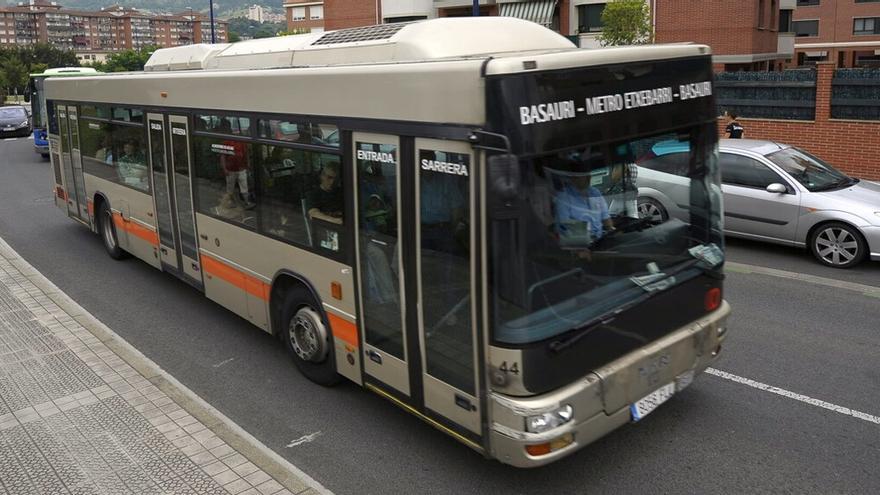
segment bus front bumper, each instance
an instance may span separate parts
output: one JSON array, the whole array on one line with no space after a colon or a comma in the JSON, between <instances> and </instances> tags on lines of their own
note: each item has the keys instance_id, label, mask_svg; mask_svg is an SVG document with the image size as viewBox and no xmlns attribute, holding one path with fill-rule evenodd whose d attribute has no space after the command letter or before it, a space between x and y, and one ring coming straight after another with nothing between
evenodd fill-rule
<instances>
[{"instance_id":1,"label":"bus front bumper","mask_svg":"<svg viewBox=\"0 0 880 495\"><path fill-rule=\"evenodd\" d=\"M679 392L689 385L692 379L707 368L718 356L727 333L726 321L731 309L726 300L720 308L697 321L679 329L641 349L632 352L591 373L574 383L549 393L532 397L512 397L495 393L491 394L492 405L490 443L491 455L500 461L517 467L536 467L553 462L574 452L619 427L634 420L632 406L641 399L664 390L666 398ZM525 425L528 417L556 414L560 411L571 413L571 420L541 433L527 432Z\"/></svg>"}]
</instances>

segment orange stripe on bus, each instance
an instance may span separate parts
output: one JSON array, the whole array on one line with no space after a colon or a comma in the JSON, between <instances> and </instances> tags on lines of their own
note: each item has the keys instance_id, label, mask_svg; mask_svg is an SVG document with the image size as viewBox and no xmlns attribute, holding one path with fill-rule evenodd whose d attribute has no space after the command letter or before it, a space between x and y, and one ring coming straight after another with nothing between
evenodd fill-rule
<instances>
[{"instance_id":1,"label":"orange stripe on bus","mask_svg":"<svg viewBox=\"0 0 880 495\"><path fill-rule=\"evenodd\" d=\"M327 315L334 337L338 338L358 349L359 343L356 325L328 311Z\"/></svg>"},{"instance_id":2,"label":"orange stripe on bus","mask_svg":"<svg viewBox=\"0 0 880 495\"><path fill-rule=\"evenodd\" d=\"M159 242L158 234L150 229L146 228L135 222L125 220L120 213L113 212L113 216L116 227L148 242L154 246L158 246Z\"/></svg>"},{"instance_id":3,"label":"orange stripe on bus","mask_svg":"<svg viewBox=\"0 0 880 495\"><path fill-rule=\"evenodd\" d=\"M270 286L255 277L248 275L235 268L212 257L202 254L201 259L203 269L209 274L216 276L240 289L245 291L263 300L269 301Z\"/></svg>"}]
</instances>

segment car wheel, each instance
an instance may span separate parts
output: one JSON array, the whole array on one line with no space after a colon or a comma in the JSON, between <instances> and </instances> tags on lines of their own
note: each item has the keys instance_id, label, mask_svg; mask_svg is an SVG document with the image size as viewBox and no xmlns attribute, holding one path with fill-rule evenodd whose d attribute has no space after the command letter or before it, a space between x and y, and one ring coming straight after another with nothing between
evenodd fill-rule
<instances>
[{"instance_id":1,"label":"car wheel","mask_svg":"<svg viewBox=\"0 0 880 495\"><path fill-rule=\"evenodd\" d=\"M812 253L821 264L837 268L849 268L859 263L864 257L866 253L866 243L857 229L846 224L837 221L821 225L814 230L809 241Z\"/></svg>"},{"instance_id":2,"label":"car wheel","mask_svg":"<svg viewBox=\"0 0 880 495\"><path fill-rule=\"evenodd\" d=\"M112 212L107 202L101 204L98 216L98 225L105 249L110 257L117 260L125 259L125 252L120 248L116 232Z\"/></svg>"},{"instance_id":3,"label":"car wheel","mask_svg":"<svg viewBox=\"0 0 880 495\"><path fill-rule=\"evenodd\" d=\"M661 203L651 198L643 197L639 197L637 203L637 208L640 219L649 219L652 224L659 224L668 220L668 213Z\"/></svg>"},{"instance_id":4,"label":"car wheel","mask_svg":"<svg viewBox=\"0 0 880 495\"><path fill-rule=\"evenodd\" d=\"M284 342L298 369L310 380L320 385L331 386L341 382L341 375L337 374L332 334L325 325L317 304L309 292L303 287L294 287L289 290L284 299L281 322L282 335Z\"/></svg>"}]
</instances>

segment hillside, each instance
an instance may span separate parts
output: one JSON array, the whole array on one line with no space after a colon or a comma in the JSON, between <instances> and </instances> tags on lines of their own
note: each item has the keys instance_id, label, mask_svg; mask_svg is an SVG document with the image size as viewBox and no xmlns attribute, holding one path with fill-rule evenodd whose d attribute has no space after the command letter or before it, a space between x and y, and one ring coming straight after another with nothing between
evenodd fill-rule
<instances>
[{"instance_id":1,"label":"hillside","mask_svg":"<svg viewBox=\"0 0 880 495\"><path fill-rule=\"evenodd\" d=\"M190 0L151 0L147 1L141 0L54 0L65 8L88 10L97 10L114 5L118 5L156 12L182 12L191 7L195 10L207 12L209 5L207 1L197 2ZM283 12L282 0L215 0L215 15L224 18L247 11L248 7L255 4L271 8L277 13ZM10 4L15 4L14 0L6 2Z\"/></svg>"}]
</instances>

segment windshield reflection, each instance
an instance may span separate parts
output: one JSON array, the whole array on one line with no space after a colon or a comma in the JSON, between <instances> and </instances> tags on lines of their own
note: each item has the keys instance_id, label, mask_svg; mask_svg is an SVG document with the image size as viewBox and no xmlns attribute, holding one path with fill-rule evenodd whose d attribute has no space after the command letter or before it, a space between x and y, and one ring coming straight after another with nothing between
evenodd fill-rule
<instances>
[{"instance_id":1,"label":"windshield reflection","mask_svg":"<svg viewBox=\"0 0 880 495\"><path fill-rule=\"evenodd\" d=\"M491 281L495 341L517 344L548 339L580 327L676 285L720 264L723 260L721 235L720 196L714 157L714 140L701 132L685 132L609 144L591 145L521 160L521 182L516 200L490 201L490 239L493 264ZM686 177L673 176L667 181L641 177L638 162L661 153L662 148L673 141L682 143L687 165ZM665 194L681 207L660 219L639 217L639 202L648 191Z\"/></svg>"},{"instance_id":2,"label":"windshield reflection","mask_svg":"<svg viewBox=\"0 0 880 495\"><path fill-rule=\"evenodd\" d=\"M780 167L810 191L814 192L848 186L856 182L845 174L837 170L830 165L802 150L791 147L767 155L767 158Z\"/></svg>"}]
</instances>

